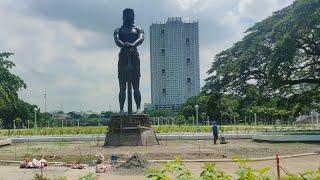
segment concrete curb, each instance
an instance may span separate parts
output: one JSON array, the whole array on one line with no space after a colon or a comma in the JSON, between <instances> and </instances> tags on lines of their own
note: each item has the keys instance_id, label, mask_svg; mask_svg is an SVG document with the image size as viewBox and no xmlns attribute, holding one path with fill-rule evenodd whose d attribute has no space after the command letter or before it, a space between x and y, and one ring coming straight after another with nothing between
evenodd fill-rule
<instances>
[{"instance_id":1,"label":"concrete curb","mask_svg":"<svg viewBox=\"0 0 320 180\"><path fill-rule=\"evenodd\" d=\"M251 137L253 141L262 142L320 142L320 135L255 135Z\"/></svg>"}]
</instances>

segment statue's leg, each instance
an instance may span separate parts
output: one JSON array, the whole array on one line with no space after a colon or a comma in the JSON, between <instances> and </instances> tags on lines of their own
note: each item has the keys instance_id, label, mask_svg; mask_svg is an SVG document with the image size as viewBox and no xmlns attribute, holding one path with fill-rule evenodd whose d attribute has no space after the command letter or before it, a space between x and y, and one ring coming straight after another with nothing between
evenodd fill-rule
<instances>
[{"instance_id":1,"label":"statue's leg","mask_svg":"<svg viewBox=\"0 0 320 180\"><path fill-rule=\"evenodd\" d=\"M132 84L134 92L134 97L136 104L137 108L137 112L141 111L140 110L141 104L141 94L139 89L140 73L140 61L139 54L140 53L136 52L132 55L132 58L134 66L134 70L132 78Z\"/></svg>"},{"instance_id":2,"label":"statue's leg","mask_svg":"<svg viewBox=\"0 0 320 180\"><path fill-rule=\"evenodd\" d=\"M134 98L136 103L137 109L138 110L140 110L141 104L141 94L139 88L139 83L140 79L141 78L137 77L135 78L134 78L132 82L134 93Z\"/></svg>"},{"instance_id":3,"label":"statue's leg","mask_svg":"<svg viewBox=\"0 0 320 180\"><path fill-rule=\"evenodd\" d=\"M120 113L123 113L124 111L124 105L126 97L126 71L125 69L126 65L126 61L125 54L121 53L119 53L118 70L119 90L120 88L119 97Z\"/></svg>"},{"instance_id":4,"label":"statue's leg","mask_svg":"<svg viewBox=\"0 0 320 180\"><path fill-rule=\"evenodd\" d=\"M119 77L119 88L120 86L119 99L120 111L121 113L124 112L124 105L126 97L126 79L123 77Z\"/></svg>"}]
</instances>

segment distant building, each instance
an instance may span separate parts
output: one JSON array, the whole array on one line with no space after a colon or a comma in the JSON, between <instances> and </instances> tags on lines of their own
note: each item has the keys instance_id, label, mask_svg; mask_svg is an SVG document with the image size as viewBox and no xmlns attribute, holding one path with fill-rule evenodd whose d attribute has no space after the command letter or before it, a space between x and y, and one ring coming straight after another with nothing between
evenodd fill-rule
<instances>
[{"instance_id":1,"label":"distant building","mask_svg":"<svg viewBox=\"0 0 320 180\"><path fill-rule=\"evenodd\" d=\"M319 114L316 110L312 110L311 109L310 114L303 115L299 115L296 119L296 123L299 124L315 124L319 125L320 113Z\"/></svg>"},{"instance_id":2,"label":"distant building","mask_svg":"<svg viewBox=\"0 0 320 180\"><path fill-rule=\"evenodd\" d=\"M82 117L82 116L81 112L71 111L73 112L66 113L73 119L78 119Z\"/></svg>"},{"instance_id":3,"label":"distant building","mask_svg":"<svg viewBox=\"0 0 320 180\"><path fill-rule=\"evenodd\" d=\"M55 113L57 114L53 114L53 117L60 120L68 120L73 118L68 114L60 113Z\"/></svg>"},{"instance_id":4,"label":"distant building","mask_svg":"<svg viewBox=\"0 0 320 180\"><path fill-rule=\"evenodd\" d=\"M168 18L167 23L153 23L150 27L150 49L151 71L151 103L154 108L169 108L175 111L190 97L198 95L200 91L199 57L199 46L198 25L197 21L188 22L182 20L181 16L177 18Z\"/></svg>"}]
</instances>

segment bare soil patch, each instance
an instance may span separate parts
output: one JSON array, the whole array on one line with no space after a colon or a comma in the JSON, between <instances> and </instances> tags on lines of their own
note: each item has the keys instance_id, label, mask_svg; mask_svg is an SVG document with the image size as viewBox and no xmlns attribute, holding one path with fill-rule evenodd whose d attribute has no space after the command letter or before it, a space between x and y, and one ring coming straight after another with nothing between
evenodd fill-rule
<instances>
[{"instance_id":1,"label":"bare soil patch","mask_svg":"<svg viewBox=\"0 0 320 180\"><path fill-rule=\"evenodd\" d=\"M175 156L179 156L183 159L206 159L215 158L215 159L230 158L236 156L243 158L249 158L264 157L275 156L276 152L282 155L288 155L320 151L320 144L296 143L262 143L254 142L248 139L242 139L240 140L228 140L228 144L222 144L214 145L212 141L208 140L205 141L201 140L175 140L161 141L160 145L148 146L142 146L134 147L130 146L116 147L104 147L102 141L98 142L51 142L45 143L41 142L25 143L16 143L9 146L0 147L0 160L21 160L27 155L32 158L39 158L43 156L49 161L70 161L74 160L91 161L96 160L95 154L99 152L105 155L107 161L111 154L117 154L120 160L124 160L124 155L128 152L136 152L144 158L148 160L171 159Z\"/></svg>"}]
</instances>

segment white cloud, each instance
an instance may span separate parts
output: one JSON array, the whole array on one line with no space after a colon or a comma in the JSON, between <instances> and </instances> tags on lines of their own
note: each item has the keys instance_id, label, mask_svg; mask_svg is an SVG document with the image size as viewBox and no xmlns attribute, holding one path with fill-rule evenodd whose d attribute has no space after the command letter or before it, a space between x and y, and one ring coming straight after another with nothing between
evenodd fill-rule
<instances>
[{"instance_id":1,"label":"white cloud","mask_svg":"<svg viewBox=\"0 0 320 180\"><path fill-rule=\"evenodd\" d=\"M245 17L250 18L256 21L262 20L263 19L273 14L271 13L279 9L280 7L282 8L284 4L286 6L292 3L293 0L239 0L238 3L238 9L239 15Z\"/></svg>"},{"instance_id":2,"label":"white cloud","mask_svg":"<svg viewBox=\"0 0 320 180\"><path fill-rule=\"evenodd\" d=\"M121 11L126 3L121 1L118 5L116 2L99 4L99 0L92 4L76 1L77 8L71 9L63 9L58 1L49 1L43 0L38 8L43 8L41 13L27 13L26 11L34 11L38 9L28 9L28 2L5 0L0 2L0 25L1 29L0 38L0 51L7 51L16 53L11 59L18 65L13 71L24 79L28 86L27 90L20 92L21 97L27 101L39 105L43 108L43 94L46 90L48 94L48 110L55 110L60 108L60 104L63 104L63 109L67 111L76 110L93 110L97 111L105 109L111 104L114 110L118 109L117 55L119 50L114 44L112 34L115 24L120 25L121 21ZM246 28L258 21L271 15L273 11L278 10L290 4L293 0L182 0L168 1L147 2L147 7L141 7L130 1L133 8L137 10L138 25L144 27L146 32L146 40L140 49L141 67L141 89L143 96L143 102L150 102L150 76L148 27L150 23L158 20L165 21L167 17L176 16L186 17L191 20L199 20L201 84L205 84L203 80L207 77L206 72L210 67L215 54L229 47L235 42L241 39ZM71 0L66 2L66 7L73 7ZM120 12L113 16L115 10ZM90 4L94 6L87 9ZM250 20L249 23L242 20ZM140 4L145 1L139 0ZM48 1L50 5L46 6Z\"/></svg>"},{"instance_id":3,"label":"white cloud","mask_svg":"<svg viewBox=\"0 0 320 180\"><path fill-rule=\"evenodd\" d=\"M177 0L177 2L182 11L188 10L192 10L190 11L197 12L202 11L209 7L211 2L213 1L207 0Z\"/></svg>"},{"instance_id":4,"label":"white cloud","mask_svg":"<svg viewBox=\"0 0 320 180\"><path fill-rule=\"evenodd\" d=\"M16 53L11 59L15 62L17 66L13 71L24 79L28 86L27 90L21 91L20 96L31 103L38 104L43 108L43 94L46 90L48 94L48 110L55 110L60 104L64 104L65 110L79 110L80 105L89 109L101 110L109 104L117 104L117 92L116 66L117 60L116 49L108 49L80 50L86 47L86 43L97 43L102 39L101 34L85 30L78 29L66 22L62 21L46 21L40 18L30 17L10 12L5 9L0 9L0 26L5 33L0 34L1 41L0 48L3 50Z\"/></svg>"}]
</instances>

